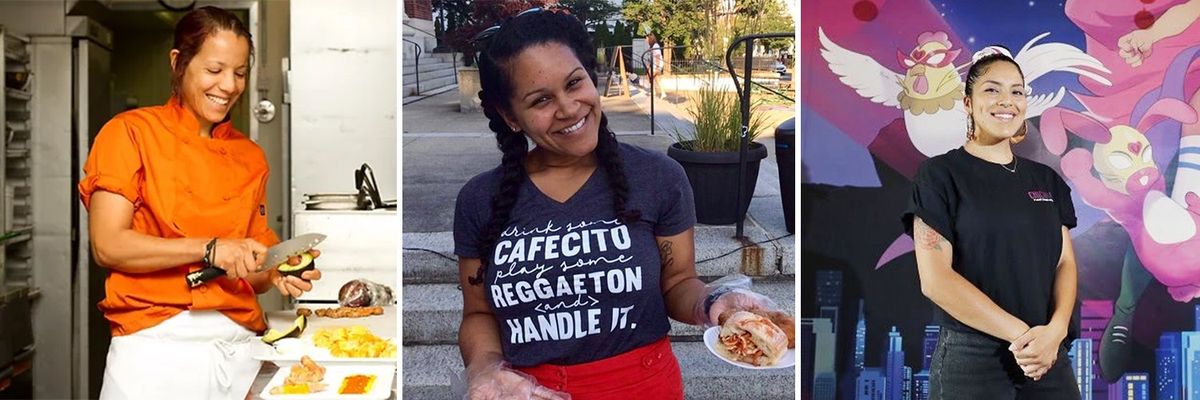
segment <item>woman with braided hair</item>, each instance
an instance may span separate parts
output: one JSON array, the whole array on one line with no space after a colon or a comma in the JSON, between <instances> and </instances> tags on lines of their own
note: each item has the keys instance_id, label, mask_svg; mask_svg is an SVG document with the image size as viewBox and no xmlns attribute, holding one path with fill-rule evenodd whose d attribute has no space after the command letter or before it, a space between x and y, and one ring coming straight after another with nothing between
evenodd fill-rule
<instances>
[{"instance_id":1,"label":"woman with braided hair","mask_svg":"<svg viewBox=\"0 0 1200 400\"><path fill-rule=\"evenodd\" d=\"M482 105L502 154L501 165L472 178L459 193L456 204L454 236L464 307L458 340L466 369L467 399L514 398L554 399L623 398L682 399L682 376L668 339L669 317L689 324L714 325L720 311L761 306L766 299L751 292L720 290L699 280L695 271L693 231L695 220L692 192L682 168L664 155L618 142L603 113L597 87L595 50L581 22L564 13L533 8L477 35Z\"/></svg>"}]
</instances>

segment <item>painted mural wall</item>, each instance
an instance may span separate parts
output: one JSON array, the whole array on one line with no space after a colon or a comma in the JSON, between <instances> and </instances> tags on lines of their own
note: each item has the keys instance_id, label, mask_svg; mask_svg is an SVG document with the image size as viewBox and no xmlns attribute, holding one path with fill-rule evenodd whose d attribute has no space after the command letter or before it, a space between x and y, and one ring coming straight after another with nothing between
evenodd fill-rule
<instances>
[{"instance_id":1,"label":"painted mural wall","mask_svg":"<svg viewBox=\"0 0 1200 400\"><path fill-rule=\"evenodd\" d=\"M1082 333L1064 362L1071 363L1085 399L1200 399L1200 286L1200 93L1200 0L1037 0L1007 1L897 0L822 0L801 2L802 120L802 344L801 379L804 399L927 399L929 359L938 338L929 303L920 293L911 238L905 235L899 217L906 207L914 174L922 161L964 144L967 120L962 105L964 75L975 53L998 44L1019 62L1029 86L1028 138L1013 148L1018 155L1053 167L1071 186L1079 226L1071 231L1078 260L1080 305L1074 315Z\"/></svg>"}]
</instances>

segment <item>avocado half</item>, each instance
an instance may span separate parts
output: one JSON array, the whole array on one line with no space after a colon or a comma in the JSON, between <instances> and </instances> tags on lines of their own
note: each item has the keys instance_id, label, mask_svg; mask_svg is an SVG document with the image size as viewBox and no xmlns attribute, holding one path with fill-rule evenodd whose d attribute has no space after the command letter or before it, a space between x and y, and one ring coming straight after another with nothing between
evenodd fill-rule
<instances>
[{"instance_id":1,"label":"avocado half","mask_svg":"<svg viewBox=\"0 0 1200 400\"><path fill-rule=\"evenodd\" d=\"M298 338L306 327L307 320L306 316L300 315L291 327L284 331L278 331L270 328L267 333L263 336L262 341L267 344L272 344L284 338L294 337Z\"/></svg>"},{"instance_id":2,"label":"avocado half","mask_svg":"<svg viewBox=\"0 0 1200 400\"><path fill-rule=\"evenodd\" d=\"M306 271L315 269L315 260L311 255L307 253L300 254L301 260L300 264L294 266L285 262L276 267L281 274L293 276L300 278L302 273Z\"/></svg>"}]
</instances>

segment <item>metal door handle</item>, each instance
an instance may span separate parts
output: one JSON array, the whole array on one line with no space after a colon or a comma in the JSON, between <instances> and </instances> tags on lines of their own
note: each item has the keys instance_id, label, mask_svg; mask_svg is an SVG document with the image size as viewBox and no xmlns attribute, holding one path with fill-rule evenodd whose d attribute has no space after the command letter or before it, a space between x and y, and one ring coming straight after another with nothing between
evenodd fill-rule
<instances>
[{"instance_id":1,"label":"metal door handle","mask_svg":"<svg viewBox=\"0 0 1200 400\"><path fill-rule=\"evenodd\" d=\"M253 113L256 119L261 123L269 123L274 119L276 112L276 107L269 99L262 99L256 105L253 110Z\"/></svg>"}]
</instances>

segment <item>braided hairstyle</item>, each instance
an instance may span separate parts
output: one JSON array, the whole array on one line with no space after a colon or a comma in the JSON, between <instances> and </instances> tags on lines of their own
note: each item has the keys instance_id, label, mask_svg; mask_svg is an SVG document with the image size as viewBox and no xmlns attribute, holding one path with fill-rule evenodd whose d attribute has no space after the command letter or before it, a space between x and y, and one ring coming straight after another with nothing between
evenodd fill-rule
<instances>
[{"instance_id":1,"label":"braided hairstyle","mask_svg":"<svg viewBox=\"0 0 1200 400\"><path fill-rule=\"evenodd\" d=\"M594 86L598 86L596 51L583 25L573 16L556 12L535 12L516 17L504 23L480 52L478 59L481 88L479 95L484 113L489 121L489 128L495 133L498 146L502 153L500 185L491 200L491 219L485 228L479 246L481 250L481 264L474 277L469 278L470 285L480 285L493 258L494 247L509 221L522 183L527 174L523 162L529 150L526 136L521 132L513 131L505 121L501 113L511 110L510 98L514 89L510 77L510 62L527 48L548 43L557 43L569 47L587 72ZM640 211L626 209L629 187L615 134L609 129L607 117L601 112L597 144L595 151L598 166L604 168L611 189L615 214L621 223L632 224L640 220Z\"/></svg>"}]
</instances>

